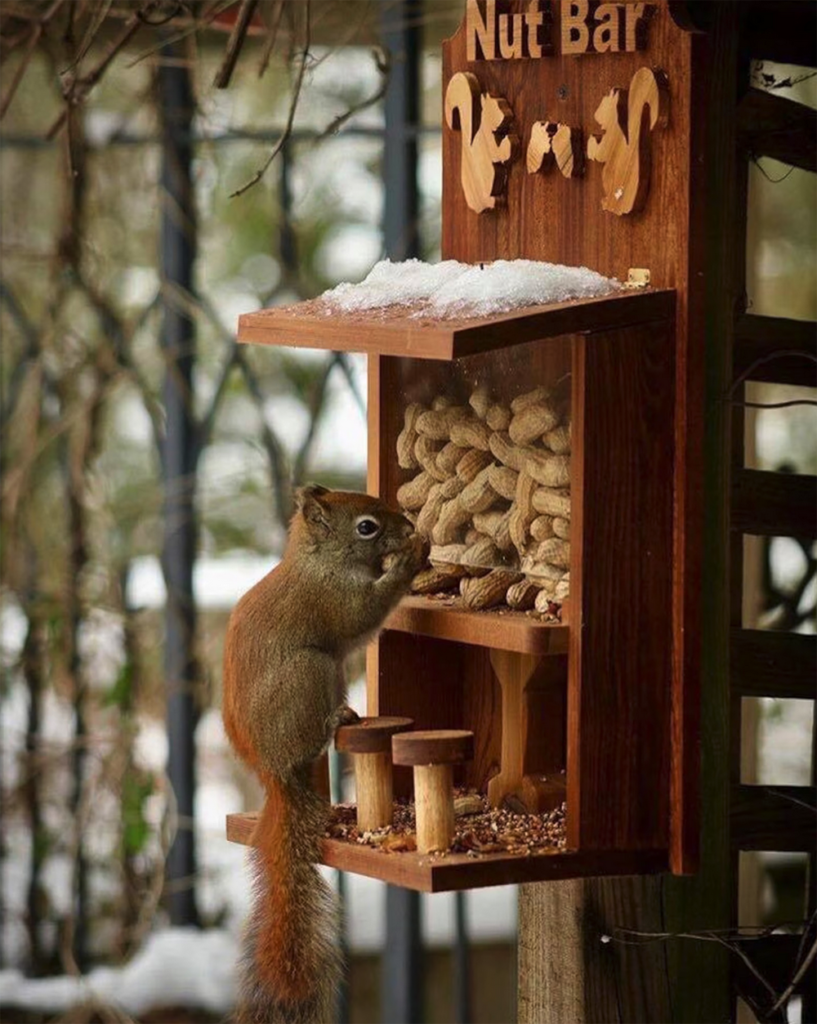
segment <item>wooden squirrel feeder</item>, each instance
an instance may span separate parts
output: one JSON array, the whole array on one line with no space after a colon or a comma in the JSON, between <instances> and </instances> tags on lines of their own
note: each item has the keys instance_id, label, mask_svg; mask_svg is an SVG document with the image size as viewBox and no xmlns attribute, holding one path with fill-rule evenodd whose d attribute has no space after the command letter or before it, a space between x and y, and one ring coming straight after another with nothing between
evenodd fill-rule
<instances>
[{"instance_id":1,"label":"wooden squirrel feeder","mask_svg":"<svg viewBox=\"0 0 817 1024\"><path fill-rule=\"evenodd\" d=\"M519 606L473 611L466 594L473 578L481 592L494 585L494 566L478 566L456 596L404 598L369 651L368 713L412 717L418 730L459 730L473 734L473 757L457 766L456 781L485 793L495 807L511 798L534 813L566 803L567 849L527 855L392 854L327 839L325 863L426 891L587 875L696 870L698 852L698 654L697 583L700 563L701 471L697 455L702 422L702 240L696 236L701 197L702 112L696 110L696 69L703 66L706 39L676 24L680 4L487 3L466 0L462 28L443 47L443 258L472 264L521 258L590 268L608 277L640 284L613 293L489 314L438 317L407 307L328 315L319 300L241 316L239 341L365 352L369 359L369 491L396 505L399 491L426 472L440 475L415 487L438 488L439 509L462 494L446 461L471 450L459 432L415 439L403 459L411 404L432 412L457 407L475 432L489 504L483 509L481 492L452 528L464 550L488 523L497 530L515 510L516 548L506 546L505 589L518 584ZM507 419L493 428L473 400L478 394L507 409L537 387L559 394L568 486L544 487L517 458L552 462L556 441L509 439ZM540 614L526 588L532 577L548 593L557 580L539 578L519 556L534 540L535 518L562 521L548 548L569 590L559 617ZM410 796L417 733L394 736L396 793ZM232 816L227 834L246 842L252 828L248 816ZM539 511L548 491L569 504L569 516Z\"/></svg>"}]
</instances>

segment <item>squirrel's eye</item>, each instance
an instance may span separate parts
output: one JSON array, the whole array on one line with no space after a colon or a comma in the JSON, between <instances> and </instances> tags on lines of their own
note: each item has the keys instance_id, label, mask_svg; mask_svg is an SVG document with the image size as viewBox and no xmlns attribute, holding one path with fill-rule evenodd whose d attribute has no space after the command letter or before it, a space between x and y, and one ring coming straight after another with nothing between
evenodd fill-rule
<instances>
[{"instance_id":1,"label":"squirrel's eye","mask_svg":"<svg viewBox=\"0 0 817 1024\"><path fill-rule=\"evenodd\" d=\"M359 536L366 538L373 537L380 529L379 523L375 520L370 518L365 518L356 523L356 531Z\"/></svg>"}]
</instances>

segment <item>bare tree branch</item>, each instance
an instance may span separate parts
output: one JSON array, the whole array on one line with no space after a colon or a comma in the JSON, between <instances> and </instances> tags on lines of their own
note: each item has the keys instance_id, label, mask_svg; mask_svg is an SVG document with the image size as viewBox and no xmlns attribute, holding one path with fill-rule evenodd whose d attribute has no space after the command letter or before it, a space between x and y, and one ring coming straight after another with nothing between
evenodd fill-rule
<instances>
[{"instance_id":1,"label":"bare tree branch","mask_svg":"<svg viewBox=\"0 0 817 1024\"><path fill-rule=\"evenodd\" d=\"M305 0L305 33L304 44L293 90L286 122L284 129L278 141L263 164L248 182L230 194L230 198L235 198L243 194L260 181L274 160L291 136L297 106L309 57L309 49L311 38L311 23L310 0Z\"/></svg>"},{"instance_id":2,"label":"bare tree branch","mask_svg":"<svg viewBox=\"0 0 817 1024\"><path fill-rule=\"evenodd\" d=\"M213 83L216 88L223 89L228 86L246 38L247 31L257 6L258 0L241 0L241 5L232 31L228 40L223 61L214 78Z\"/></svg>"}]
</instances>

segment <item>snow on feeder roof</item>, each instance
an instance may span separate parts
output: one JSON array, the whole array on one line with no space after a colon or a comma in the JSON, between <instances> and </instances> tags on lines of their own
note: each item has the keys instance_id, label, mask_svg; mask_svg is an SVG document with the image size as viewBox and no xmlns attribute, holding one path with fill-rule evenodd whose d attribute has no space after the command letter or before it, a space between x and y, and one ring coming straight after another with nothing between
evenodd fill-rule
<instances>
[{"instance_id":1,"label":"snow on feeder roof","mask_svg":"<svg viewBox=\"0 0 817 1024\"><path fill-rule=\"evenodd\" d=\"M377 263L365 279L357 284L344 283L324 293L317 301L333 311L351 314L397 306L415 306L417 316L438 318L485 317L509 312L515 309L607 295L620 289L620 283L589 269L528 260L503 260L475 265L449 260L436 264L411 259L403 262L382 261Z\"/></svg>"}]
</instances>

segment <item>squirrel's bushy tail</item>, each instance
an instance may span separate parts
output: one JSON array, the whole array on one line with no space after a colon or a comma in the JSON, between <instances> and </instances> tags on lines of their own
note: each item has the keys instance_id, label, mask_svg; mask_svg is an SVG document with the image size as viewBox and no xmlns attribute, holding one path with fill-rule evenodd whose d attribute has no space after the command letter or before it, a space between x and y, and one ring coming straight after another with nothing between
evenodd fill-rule
<instances>
[{"instance_id":1,"label":"squirrel's bushy tail","mask_svg":"<svg viewBox=\"0 0 817 1024\"><path fill-rule=\"evenodd\" d=\"M337 939L337 907L334 895L316 868L326 815L325 802L312 790L310 770L307 766L286 779L270 776L262 777L267 796L254 835L255 901L246 936L236 1024L331 1024L335 1017L335 1002L341 975L341 962Z\"/></svg>"}]
</instances>

